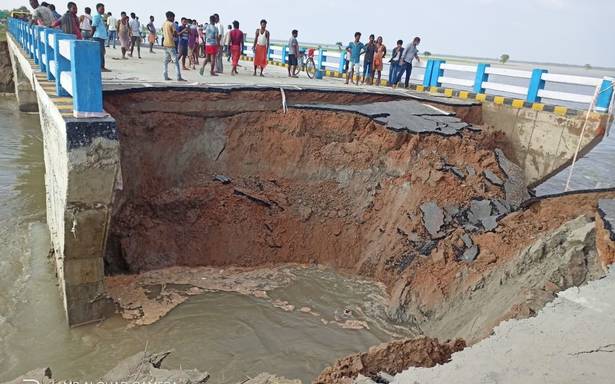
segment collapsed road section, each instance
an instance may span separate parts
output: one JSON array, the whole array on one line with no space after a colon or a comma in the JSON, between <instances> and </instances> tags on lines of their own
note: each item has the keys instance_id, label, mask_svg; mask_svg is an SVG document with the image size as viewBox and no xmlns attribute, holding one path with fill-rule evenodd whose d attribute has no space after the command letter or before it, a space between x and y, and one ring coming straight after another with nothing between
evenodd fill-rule
<instances>
[{"instance_id":1,"label":"collapsed road section","mask_svg":"<svg viewBox=\"0 0 615 384\"><path fill-rule=\"evenodd\" d=\"M308 92L287 95L290 109L286 113L281 109L278 91L205 92L181 90L160 92L150 91L110 93L106 98L106 108L117 120L121 144L122 188L116 191L105 264L107 274L134 273L175 266L228 266L253 267L286 263L319 264L386 283L391 295L389 315L393 319L420 327L429 336L445 338L462 337L471 343L487 335L493 326L504 318L535 312L559 290L580 284L604 273L589 245L596 243L593 229L578 234L584 246L578 253L554 260L547 256L568 248L566 237L579 228L593 224L598 198L611 197L613 192L566 196L532 202L523 171L512 160L516 155L498 133L485 132L442 110L411 100L395 100L383 95L360 95ZM542 244L542 256L523 251L551 232L560 230L551 243ZM497 296L487 287L493 281L500 285ZM517 278L503 278L517 272ZM518 263L529 265L519 270Z\"/></svg>"}]
</instances>

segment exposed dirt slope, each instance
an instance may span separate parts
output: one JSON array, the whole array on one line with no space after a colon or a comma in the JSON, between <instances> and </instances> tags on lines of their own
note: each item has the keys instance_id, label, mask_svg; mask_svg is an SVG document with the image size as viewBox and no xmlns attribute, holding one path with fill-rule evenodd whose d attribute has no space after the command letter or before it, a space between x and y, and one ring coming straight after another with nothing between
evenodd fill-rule
<instances>
[{"instance_id":1,"label":"exposed dirt slope","mask_svg":"<svg viewBox=\"0 0 615 384\"><path fill-rule=\"evenodd\" d=\"M9 55L8 46L6 41L0 41L0 93L14 93L15 89L14 88L12 67Z\"/></svg>"},{"instance_id":2,"label":"exposed dirt slope","mask_svg":"<svg viewBox=\"0 0 615 384\"><path fill-rule=\"evenodd\" d=\"M242 113L222 118L208 118L182 113L140 112L151 102L135 103L119 99L106 107L117 117L121 133L123 185L111 231L111 249L107 271L119 266L132 272L136 272L170 266L230 265L251 266L285 262L320 263L390 282L419 256L418 247L427 256L434 243L423 226L420 205L429 200L441 205L465 205L475 196L504 198L505 192L485 181L482 171L486 169L503 177L488 139L476 132L443 140L438 135L424 136L393 133L365 118L349 114L299 111ZM473 175L463 180L444 168L445 164L473 165ZM213 180L216 174L230 178L229 184Z\"/></svg>"},{"instance_id":3,"label":"exposed dirt slope","mask_svg":"<svg viewBox=\"0 0 615 384\"><path fill-rule=\"evenodd\" d=\"M313 384L350 384L359 374L369 377L375 377L381 372L393 375L401 372L411 367L431 367L448 362L452 354L465 348L465 342L461 340L443 343L439 343L438 340L425 337L398 340L372 347L366 352L348 356L339 360L331 367L325 369Z\"/></svg>"},{"instance_id":4,"label":"exposed dirt slope","mask_svg":"<svg viewBox=\"0 0 615 384\"><path fill-rule=\"evenodd\" d=\"M440 243L431 258L421 259L400 277L392 291L390 314L393 318L418 325L427 335L442 337L463 337L471 344L486 336L500 321L511 318L524 318L532 315L547 302L553 300L557 292L602 276L604 272L597 254L596 233L594 219L599 198L615 197L615 192L572 195L542 200L521 211L513 213L502 219L494 232L473 235L472 239L480 249L480 254L474 263L453 262L454 248L460 241L454 234Z\"/></svg>"}]
</instances>

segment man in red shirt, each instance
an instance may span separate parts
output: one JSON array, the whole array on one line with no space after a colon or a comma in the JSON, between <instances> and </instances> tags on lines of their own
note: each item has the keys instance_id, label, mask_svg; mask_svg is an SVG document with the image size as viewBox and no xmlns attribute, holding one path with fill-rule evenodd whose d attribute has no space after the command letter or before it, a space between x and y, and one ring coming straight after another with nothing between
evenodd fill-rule
<instances>
[{"instance_id":1,"label":"man in red shirt","mask_svg":"<svg viewBox=\"0 0 615 384\"><path fill-rule=\"evenodd\" d=\"M231 75L235 75L238 74L237 68L240 57L244 49L244 36L243 32L239 28L239 22L234 20L233 25L233 29L230 33L230 45L229 50L231 54L232 62L232 70Z\"/></svg>"}]
</instances>

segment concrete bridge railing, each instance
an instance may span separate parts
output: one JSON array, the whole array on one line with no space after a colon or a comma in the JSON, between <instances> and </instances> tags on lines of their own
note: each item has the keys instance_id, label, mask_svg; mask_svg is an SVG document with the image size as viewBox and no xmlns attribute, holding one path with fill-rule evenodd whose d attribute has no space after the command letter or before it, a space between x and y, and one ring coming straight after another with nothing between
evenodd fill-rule
<instances>
[{"instance_id":1,"label":"concrete bridge railing","mask_svg":"<svg viewBox=\"0 0 615 384\"><path fill-rule=\"evenodd\" d=\"M563 104L573 104L586 108L592 106L596 112L607 112L613 96L613 78L607 77L601 78L550 73L545 69L520 70L494 67L486 63L480 63L476 65L464 65L451 63L438 59L429 59L424 63L415 63L414 68L421 68L423 73L413 72L412 79L427 88L444 86L466 92L472 92L478 94L488 94L518 98L530 103ZM315 61L318 69L336 71L338 75L343 72L345 64L345 52L336 48L316 48L315 53ZM274 43L270 46L269 61L287 64L288 46ZM248 42L243 53L246 57L254 57ZM388 80L388 65L386 58L382 77ZM574 92L559 90L555 90L559 85L563 90L575 86L578 91Z\"/></svg>"},{"instance_id":2,"label":"concrete bridge railing","mask_svg":"<svg viewBox=\"0 0 615 384\"><path fill-rule=\"evenodd\" d=\"M76 40L74 35L63 33L56 29L32 25L24 21L11 18L8 23L8 31L39 67L39 70L47 75L47 79L55 82L57 96L72 96L73 102L73 115L78 118L104 117L106 114L103 109L102 82L100 67L100 47L97 42L82 40Z\"/></svg>"}]
</instances>

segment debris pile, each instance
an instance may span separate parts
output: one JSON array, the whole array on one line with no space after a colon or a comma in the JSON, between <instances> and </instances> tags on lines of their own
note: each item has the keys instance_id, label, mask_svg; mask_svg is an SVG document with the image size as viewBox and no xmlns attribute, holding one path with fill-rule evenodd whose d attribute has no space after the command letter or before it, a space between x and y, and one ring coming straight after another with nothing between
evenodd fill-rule
<instances>
[{"instance_id":1,"label":"debris pile","mask_svg":"<svg viewBox=\"0 0 615 384\"><path fill-rule=\"evenodd\" d=\"M452 354L465 348L465 343L462 339L441 343L436 339L424 337L397 340L370 348L367 352L350 355L339 360L332 366L325 369L313 383L318 384L352 384L354 379L360 375L375 379L379 377L394 375L412 367L432 367L438 364L443 364L449 361Z\"/></svg>"}]
</instances>

